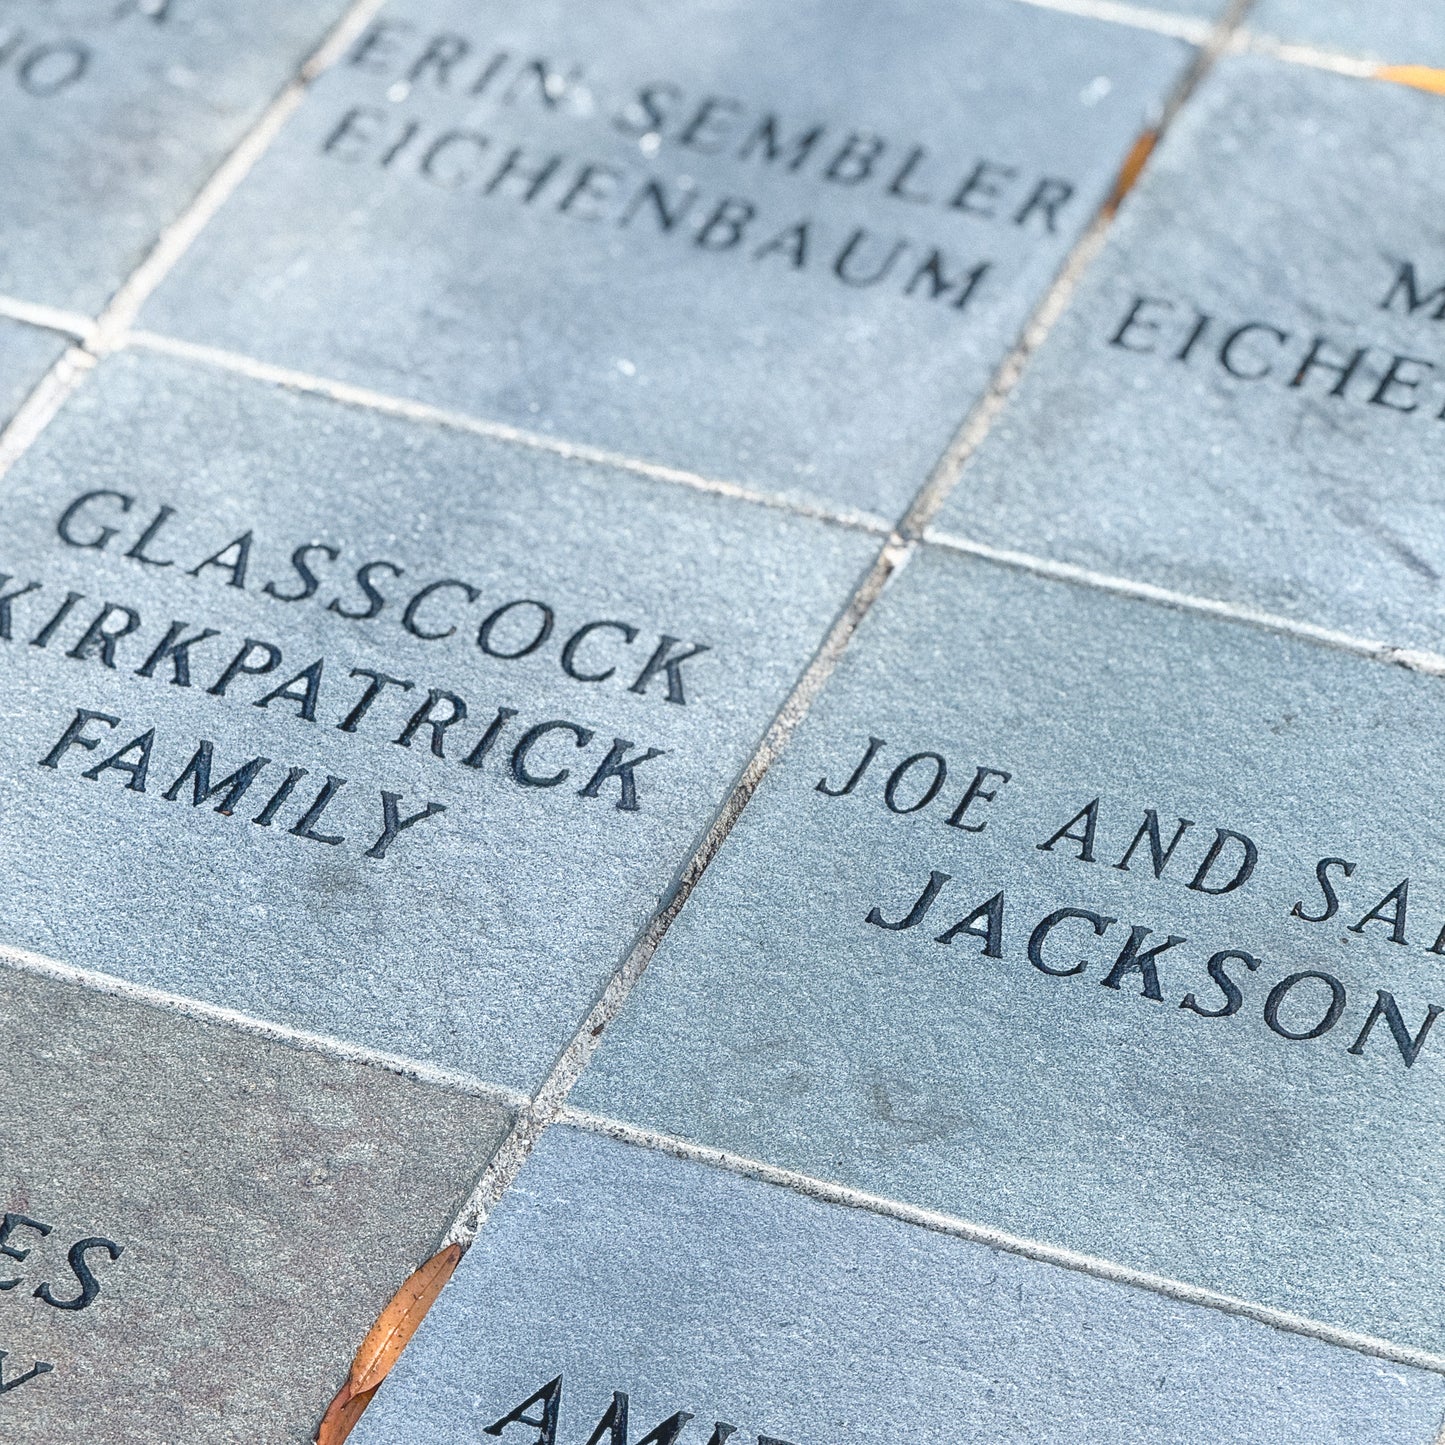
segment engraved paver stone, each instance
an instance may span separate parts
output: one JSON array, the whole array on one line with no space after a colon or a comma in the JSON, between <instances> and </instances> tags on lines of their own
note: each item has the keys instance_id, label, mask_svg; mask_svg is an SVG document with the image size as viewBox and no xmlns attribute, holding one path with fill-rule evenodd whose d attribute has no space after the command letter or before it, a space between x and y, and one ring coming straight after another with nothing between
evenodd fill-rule
<instances>
[{"instance_id":1,"label":"engraved paver stone","mask_svg":"<svg viewBox=\"0 0 1445 1445\"><path fill-rule=\"evenodd\" d=\"M1445 100L1438 96L1248 56L1225 60L1184 112L1121 214L1109 242L939 518L939 530L1408 647L1445 650L1445 520L1439 488L1445 409L1445 254L1434 193L1421 182L1445 152Z\"/></svg>"},{"instance_id":2,"label":"engraved paver stone","mask_svg":"<svg viewBox=\"0 0 1445 1445\"><path fill-rule=\"evenodd\" d=\"M926 550L880 599L809 718L760 789L671 930L574 1096L577 1106L1402 1343L1445 1349L1445 1188L1435 1162L1445 1113L1445 975L1445 830L1435 798L1442 696L1440 680L1277 634Z\"/></svg>"},{"instance_id":3,"label":"engraved paver stone","mask_svg":"<svg viewBox=\"0 0 1445 1445\"><path fill-rule=\"evenodd\" d=\"M0 0L0 291L29 300L93 312L136 265L346 8L342 0L126 0Z\"/></svg>"},{"instance_id":4,"label":"engraved paver stone","mask_svg":"<svg viewBox=\"0 0 1445 1445\"><path fill-rule=\"evenodd\" d=\"M8 1445L198 1442L202 1445L295 1445L309 1440L357 1345L393 1291L434 1250L508 1122L507 1109L491 1099L459 1093L0 966L0 1081L5 1101L4 1145L0 1158L0 1431Z\"/></svg>"},{"instance_id":5,"label":"engraved paver stone","mask_svg":"<svg viewBox=\"0 0 1445 1445\"><path fill-rule=\"evenodd\" d=\"M48 369L64 352L69 342L56 334L0 318L0 428L9 421L15 409Z\"/></svg>"},{"instance_id":6,"label":"engraved paver stone","mask_svg":"<svg viewBox=\"0 0 1445 1445\"><path fill-rule=\"evenodd\" d=\"M490 0L397 0L330 73L145 312L145 324L161 331L716 477L897 516L923 482L1111 185L1137 134L1153 120L1193 52L1176 39L1000 0L841 6L833 0L745 8L727 0L638 0L600 7L545 0L521 7Z\"/></svg>"},{"instance_id":7,"label":"engraved paver stone","mask_svg":"<svg viewBox=\"0 0 1445 1445\"><path fill-rule=\"evenodd\" d=\"M1434 0L1387 0L1367 5L1355 0L1261 0L1248 13L1249 28L1289 42L1306 44L1391 63L1445 67L1445 8Z\"/></svg>"},{"instance_id":8,"label":"engraved paver stone","mask_svg":"<svg viewBox=\"0 0 1445 1445\"><path fill-rule=\"evenodd\" d=\"M25 860L0 891L0 943L529 1089L540 1080L665 894L879 547L874 535L443 428L395 418L134 352L106 362L0 486L1 597L0 851Z\"/></svg>"},{"instance_id":9,"label":"engraved paver stone","mask_svg":"<svg viewBox=\"0 0 1445 1445\"><path fill-rule=\"evenodd\" d=\"M466 1445L496 1437L504 1445L583 1445L602 1421L601 1438L633 1441L661 1424L660 1439L688 1445L714 1440L811 1445L899 1445L1028 1441L1032 1445L1169 1445L1205 1439L1239 1445L1432 1445L1445 1402L1442 1378L1158 1296L626 1145L560 1128L549 1133L461 1266L352 1438L356 1445Z\"/></svg>"}]
</instances>

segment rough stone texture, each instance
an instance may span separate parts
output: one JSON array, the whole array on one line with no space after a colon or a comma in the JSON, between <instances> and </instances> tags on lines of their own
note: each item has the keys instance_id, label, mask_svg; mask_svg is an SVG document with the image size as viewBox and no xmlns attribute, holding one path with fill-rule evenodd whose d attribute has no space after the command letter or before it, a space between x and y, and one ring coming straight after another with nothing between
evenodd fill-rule
<instances>
[{"instance_id":1,"label":"rough stone texture","mask_svg":"<svg viewBox=\"0 0 1445 1445\"><path fill-rule=\"evenodd\" d=\"M1408 646L1445 649L1445 523L1438 483L1445 386L1445 324L1434 318L1445 296L1435 199L1419 181L1445 149L1445 108L1437 96L1248 56L1223 61L1173 129L1084 284L938 520L940 530ZM1293 387L1316 336L1327 339L1316 360L1348 366L1357 348L1369 348L1337 397L1340 374L1317 366ZM1270 373L1252 381L1227 374L1218 357L1237 328L1253 323L1227 354L1236 372ZM1405 261L1415 266L1415 312L1401 288L1385 308ZM1110 345L1140 296L1154 298L1123 335L1123 345ZM1200 312L1213 318L1182 363ZM1384 384L1392 356L1418 357Z\"/></svg>"},{"instance_id":2,"label":"rough stone texture","mask_svg":"<svg viewBox=\"0 0 1445 1445\"><path fill-rule=\"evenodd\" d=\"M4 1210L51 1227L49 1236L14 1220L5 1245L26 1258L0 1257L0 1314L6 1392L0 1399L7 1445L197 1442L202 1445L309 1441L362 1336L407 1274L438 1248L452 1217L510 1121L502 1105L279 1044L3 967L0 971L0 1072L6 1104L0 1195ZM44 1285L61 1304L84 1297L66 1255L85 1239L108 1239L122 1251L115 1261L99 1246L81 1255L101 1292L81 1310L56 1309L34 1294ZM14 1385L39 1359L54 1370Z\"/></svg>"},{"instance_id":3,"label":"rough stone texture","mask_svg":"<svg viewBox=\"0 0 1445 1445\"><path fill-rule=\"evenodd\" d=\"M17 407L50 367L64 352L68 343L66 339L55 334L0 318L0 428L9 421Z\"/></svg>"},{"instance_id":4,"label":"rough stone texture","mask_svg":"<svg viewBox=\"0 0 1445 1445\"><path fill-rule=\"evenodd\" d=\"M1110 186L1136 135L1153 119L1192 54L1182 41L999 0L851 4L814 0L756 11L727 0L635 0L619 5L399 0L351 57L323 78L301 112L146 311L149 327L711 475L897 516L919 488ZM1023 212L1044 177L1075 187L1050 235L1045 211ZM529 199L516 173L486 193L517 145L528 167L560 162ZM936 248L947 282L989 264L962 312L960 283L935 300L927 264ZM855 130L883 145L866 178L861 160L836 159ZM737 243L716 208L729 197L756 209ZM545 103L522 65L546 56L557 92ZM642 187L653 177L660 186L674 225L664 230ZM946 204L980 162L989 162L965 202L977 215ZM862 227L845 274L876 285L844 285L833 265ZM794 141L825 127L794 168ZM499 51L512 57L473 94ZM651 118L634 97L650 87ZM577 190L586 163L602 166ZM772 139L755 139L770 114Z\"/></svg>"},{"instance_id":5,"label":"rough stone texture","mask_svg":"<svg viewBox=\"0 0 1445 1445\"><path fill-rule=\"evenodd\" d=\"M710 867L573 1096L578 1106L1393 1340L1445 1351L1445 1306L1433 1281L1445 1261L1445 1192L1433 1164L1445 1115L1445 1033L1436 1030L1408 1069L1384 1019L1351 1055L1381 989L1391 992L1411 1036L1445 995L1433 943L1445 922L1444 829L1435 799L1440 681L1292 639L927 550L879 601L818 704ZM1345 993L1343 1013L1318 1039L1288 1041L1267 1024L1267 999L1287 978L1311 970L1330 974ZM928 807L890 812L884 786L905 758L928 751L947 759L948 780ZM1331 985L1317 978L1287 988L1275 1022L1296 1035L1324 1020ZM1182 938L1155 960L1158 999L1139 970L1104 984L1137 928L1142 950ZM1222 893L1245 851L1227 840L1211 871L1199 872L1221 828L1248 835L1259 851L1252 877ZM1099 938L1077 918L1041 940L1038 966L1026 951L1037 924L1064 907L1115 920ZM947 824L979 766L1011 773L993 803L975 800L956 828ZM1152 807L1166 849L1183 818L1193 821L1156 879L1146 835L1119 868ZM987 913L945 946L935 940L1002 891L998 957L986 956ZM903 921L934 871L950 878L916 927L892 932L864 920ZM1099 798L1091 863L1080 841L1042 845ZM893 807L912 809L935 774L925 757L894 785ZM852 794L829 798L816 784L844 785L872 734L887 743ZM1226 1017L1227 997L1206 966L1222 950L1244 950L1259 961L1223 960L1242 1002ZM1364 920L1405 877L1411 880L1402 944L1393 940L1393 904ZM1340 901L1333 919L1308 923L1326 910L1315 862L1333 856L1354 864L1326 870Z\"/></svg>"},{"instance_id":6,"label":"rough stone texture","mask_svg":"<svg viewBox=\"0 0 1445 1445\"><path fill-rule=\"evenodd\" d=\"M880 544L876 536L134 353L106 363L0 486L0 570L42 587L10 603L0 765L0 850L27 861L0 892L0 941L254 1014L448 1065L526 1090L539 1082L672 883ZM227 817L224 792L200 807L184 770L202 739L214 743L213 786L250 758L270 759ZM134 609L141 625L115 646L114 666L79 645L107 602ZM173 660L142 670L174 620L219 633L191 649L187 686L177 685ZM436 689L461 697L470 716L446 733L405 729ZM432 801L447 808L396 837L382 858L365 856L383 836L383 791L407 818ZM275 668L214 690L249 638L281 649ZM81 707L108 715L86 729L103 742L38 767ZM121 766L82 776L154 727L144 792ZM409 693L390 685L351 731L341 728L369 685L355 667L414 684ZM635 798L602 766L621 740L625 759L663 750L635 770ZM523 652L552 615L550 638L511 661L479 650L478 631L500 606L520 601L485 634L494 653ZM309 770L267 827L254 823L293 767ZM320 821L302 821L329 775L347 780ZM32 643L71 590L85 595L42 648ZM501 707L515 710L489 754L465 766ZM367 621L357 569L380 558L369 578L383 608ZM711 650L645 675L664 638L672 659L703 643ZM287 602L305 589L290 559L305 546L316 595ZM518 759L524 732L554 721L579 730L550 732ZM586 622L615 623L582 637L564 674L565 645ZM91 499L57 532L67 505L94 489L123 494ZM253 533L243 587L233 585L244 533ZM162 505L175 509L142 548L139 541ZM434 581L448 584L420 600L406 631L407 602ZM298 676L320 657L316 699Z\"/></svg>"},{"instance_id":7,"label":"rough stone texture","mask_svg":"<svg viewBox=\"0 0 1445 1445\"><path fill-rule=\"evenodd\" d=\"M546 1382L562 1374L558 1445L582 1445L617 1390L628 1394L630 1439L681 1409L692 1413L681 1445L702 1445L719 1419L737 1426L739 1442L769 1436L806 1445L912 1445L916 1442L1161 1445L1205 1439L1242 1445L1432 1445L1445 1403L1445 1383L1437 1376L1354 1354L1244 1320L1176 1302L601 1138L552 1130L458 1271L354 1435L355 1445L468 1445ZM504 1445L535 1441L536 1429L513 1424L499 1435Z\"/></svg>"},{"instance_id":8,"label":"rough stone texture","mask_svg":"<svg viewBox=\"0 0 1445 1445\"><path fill-rule=\"evenodd\" d=\"M0 223L0 293L88 312L97 310L149 250L163 227L173 220L345 10L344 0L250 0L242 7L225 0L49 0L44 4L0 0L0 174L5 203Z\"/></svg>"},{"instance_id":9,"label":"rough stone texture","mask_svg":"<svg viewBox=\"0 0 1445 1445\"><path fill-rule=\"evenodd\" d=\"M1248 15L1249 29L1291 42L1302 43L1391 63L1445 67L1445 9L1431 0L1385 0L1366 5L1356 0L1259 0Z\"/></svg>"}]
</instances>

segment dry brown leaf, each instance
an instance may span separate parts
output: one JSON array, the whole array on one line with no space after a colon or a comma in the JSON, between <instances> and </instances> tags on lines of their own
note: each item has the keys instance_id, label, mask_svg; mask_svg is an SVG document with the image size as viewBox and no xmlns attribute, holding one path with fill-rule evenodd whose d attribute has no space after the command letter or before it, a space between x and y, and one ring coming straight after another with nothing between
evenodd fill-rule
<instances>
[{"instance_id":1,"label":"dry brown leaf","mask_svg":"<svg viewBox=\"0 0 1445 1445\"><path fill-rule=\"evenodd\" d=\"M1437 94L1445 95L1445 69L1416 65L1392 65L1378 68L1374 73L1377 78Z\"/></svg>"},{"instance_id":2,"label":"dry brown leaf","mask_svg":"<svg viewBox=\"0 0 1445 1445\"><path fill-rule=\"evenodd\" d=\"M342 1445L359 1420L375 1394L374 1389L354 1396L347 1382L329 1407L317 1434L318 1445Z\"/></svg>"},{"instance_id":3,"label":"dry brown leaf","mask_svg":"<svg viewBox=\"0 0 1445 1445\"><path fill-rule=\"evenodd\" d=\"M1158 140L1158 131L1150 129L1141 133L1133 145L1120 170L1112 192L1105 204L1106 213L1112 215L1138 180Z\"/></svg>"},{"instance_id":4,"label":"dry brown leaf","mask_svg":"<svg viewBox=\"0 0 1445 1445\"><path fill-rule=\"evenodd\" d=\"M460 1244L450 1244L414 1271L393 1296L359 1347L344 1385L330 1404L316 1435L317 1445L342 1445L375 1393L455 1269L463 1254Z\"/></svg>"}]
</instances>

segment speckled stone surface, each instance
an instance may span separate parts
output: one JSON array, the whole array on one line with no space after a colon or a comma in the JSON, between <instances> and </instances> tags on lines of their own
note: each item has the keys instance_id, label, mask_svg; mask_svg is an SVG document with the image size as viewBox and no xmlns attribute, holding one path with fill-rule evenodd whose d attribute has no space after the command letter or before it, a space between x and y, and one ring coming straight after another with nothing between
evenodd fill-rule
<instances>
[{"instance_id":1,"label":"speckled stone surface","mask_svg":"<svg viewBox=\"0 0 1445 1445\"><path fill-rule=\"evenodd\" d=\"M64 352L69 343L67 339L57 334L0 318L0 429L9 421L17 407L50 367Z\"/></svg>"},{"instance_id":2,"label":"speckled stone surface","mask_svg":"<svg viewBox=\"0 0 1445 1445\"><path fill-rule=\"evenodd\" d=\"M363 1334L406 1275L433 1252L510 1120L506 1108L489 1098L457 1093L0 966L0 1071L6 1107L0 1166L0 1333L3 1433L7 1445L54 1445L58 1441L280 1445L309 1441Z\"/></svg>"},{"instance_id":3,"label":"speckled stone surface","mask_svg":"<svg viewBox=\"0 0 1445 1445\"><path fill-rule=\"evenodd\" d=\"M606 1139L557 1128L549 1133L463 1263L353 1436L356 1445L468 1445L560 1375L554 1433L517 1421L496 1432L503 1444L582 1445L620 1391L626 1396L630 1440L684 1410L679 1445L702 1445L722 1420L744 1441L779 1439L801 1445L911 1445L915 1442L1053 1445L1171 1445L1204 1439L1246 1445L1432 1445L1445 1404L1442 1378L1122 1286Z\"/></svg>"},{"instance_id":4,"label":"speckled stone surface","mask_svg":"<svg viewBox=\"0 0 1445 1445\"><path fill-rule=\"evenodd\" d=\"M244 7L217 0L0 0L0 189L6 198L0 221L0 291L28 300L89 312L97 310L133 269L343 13L345 0L250 0Z\"/></svg>"},{"instance_id":5,"label":"speckled stone surface","mask_svg":"<svg viewBox=\"0 0 1445 1445\"><path fill-rule=\"evenodd\" d=\"M752 486L897 517L922 484L1111 185L1136 136L1156 115L1193 53L1180 40L999 0L840 4L827 0L750 10L729 0L637 0L601 7L542 0L519 9L496 0L397 0L347 58L321 79L300 113L145 311L150 328Z\"/></svg>"},{"instance_id":6,"label":"speckled stone surface","mask_svg":"<svg viewBox=\"0 0 1445 1445\"><path fill-rule=\"evenodd\" d=\"M1358 0L1262 0L1250 9L1247 22L1250 29L1289 42L1305 44L1387 63L1445 67L1445 9L1435 0L1382 0L1368 4Z\"/></svg>"},{"instance_id":7,"label":"speckled stone surface","mask_svg":"<svg viewBox=\"0 0 1445 1445\"><path fill-rule=\"evenodd\" d=\"M1444 833L1434 791L1442 697L1439 680L1270 633L927 550L885 592L781 762L771 771L677 920L572 1098L578 1107L1398 1342L1445 1350L1445 1307L1434 1279L1445 1262L1445 1191L1434 1163L1445 1115L1445 1032L1419 1032L1445 1001L1437 948L1445 920ZM864 756L871 736L882 740L860 782L838 797ZM1398 1043L1380 993L1397 1009Z\"/></svg>"},{"instance_id":8,"label":"speckled stone surface","mask_svg":"<svg viewBox=\"0 0 1445 1445\"><path fill-rule=\"evenodd\" d=\"M1408 647L1445 650L1445 518L1438 485L1445 399L1445 263L1435 199L1421 180L1445 148L1445 105L1438 96L1252 57L1225 59L1186 110L1125 206L1109 242L937 521L939 530Z\"/></svg>"},{"instance_id":9,"label":"speckled stone surface","mask_svg":"<svg viewBox=\"0 0 1445 1445\"><path fill-rule=\"evenodd\" d=\"M1 623L0 854L25 860L0 893L0 942L528 1090L539 1082L682 868L880 544L876 536L449 430L380 415L165 359L132 354L106 362L0 486L0 566L11 602Z\"/></svg>"}]
</instances>

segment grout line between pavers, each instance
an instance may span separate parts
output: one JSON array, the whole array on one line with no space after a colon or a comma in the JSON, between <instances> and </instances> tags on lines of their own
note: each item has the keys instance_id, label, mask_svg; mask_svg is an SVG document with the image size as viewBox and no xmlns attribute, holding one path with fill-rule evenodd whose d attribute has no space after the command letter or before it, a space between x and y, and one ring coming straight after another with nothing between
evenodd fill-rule
<instances>
[{"instance_id":1,"label":"grout line between pavers","mask_svg":"<svg viewBox=\"0 0 1445 1445\"><path fill-rule=\"evenodd\" d=\"M14 297L0 295L0 316L35 327L59 332L81 342L88 341L95 329L95 321L86 315L41 303L30 303Z\"/></svg>"},{"instance_id":2,"label":"grout line between pavers","mask_svg":"<svg viewBox=\"0 0 1445 1445\"><path fill-rule=\"evenodd\" d=\"M519 1111L532 1102L525 1092L465 1073L260 1018L224 1006L212 1004L67 963L18 947L0 945L0 967L73 985L110 997L137 1002L161 1010L290 1046L339 1061L362 1065L469 1095L501 1099Z\"/></svg>"},{"instance_id":3,"label":"grout line between pavers","mask_svg":"<svg viewBox=\"0 0 1445 1445\"><path fill-rule=\"evenodd\" d=\"M1445 1355L1339 1327L1296 1313L1133 1268L1096 1256L1022 1236L942 1212L911 1204L589 1112L564 1107L556 1122L613 1138L618 1141L791 1190L824 1203L855 1209L1110 1282L1160 1295L1188 1305L1214 1310L1359 1353L1445 1376Z\"/></svg>"},{"instance_id":4,"label":"grout line between pavers","mask_svg":"<svg viewBox=\"0 0 1445 1445\"><path fill-rule=\"evenodd\" d=\"M470 1247L487 1216L512 1183L542 1133L555 1122L569 1094L594 1053L605 1030L618 1015L632 989L755 790L825 684L861 620L893 574L907 559L913 549L897 535L890 537L830 631L828 637L784 703L702 841L684 865L665 900L612 976L532 1100L487 1166L447 1233L446 1242Z\"/></svg>"},{"instance_id":5,"label":"grout line between pavers","mask_svg":"<svg viewBox=\"0 0 1445 1445\"><path fill-rule=\"evenodd\" d=\"M95 362L121 346L141 307L248 173L301 102L311 82L339 58L384 4L384 0L354 0L340 20L263 110L259 118L221 162L175 220L163 229L152 247L91 324L87 323L83 345L60 359L33 390L0 435L0 477L27 450L85 378Z\"/></svg>"},{"instance_id":6,"label":"grout line between pavers","mask_svg":"<svg viewBox=\"0 0 1445 1445\"><path fill-rule=\"evenodd\" d=\"M1374 79L1381 68L1380 63L1303 44L1284 41L1268 35L1242 30L1233 37L1229 53L1254 53L1302 67L1322 70L1362 79Z\"/></svg>"},{"instance_id":7,"label":"grout line between pavers","mask_svg":"<svg viewBox=\"0 0 1445 1445\"><path fill-rule=\"evenodd\" d=\"M955 483L968 456L1019 379L1027 359L1065 306L1088 261L1095 254L1118 203L1113 195L1073 248L997 372L989 389L967 417L916 496L898 531L890 536L797 685L793 689L702 842L684 866L673 889L608 983L537 1093L492 1158L446 1236L446 1241L469 1248L490 1212L505 1193L543 1133L562 1114L567 1097L669 929L758 786L832 674L859 624L892 578L907 564L921 545L920 534ZM1160 120L1158 131L1162 134L1226 44L1252 0L1235 0L1181 79Z\"/></svg>"},{"instance_id":8,"label":"grout line between pavers","mask_svg":"<svg viewBox=\"0 0 1445 1445\"><path fill-rule=\"evenodd\" d=\"M1100 252L1119 208L1160 141L1221 54L1225 53L1253 0L1232 0L1205 43L1201 44L1165 104L1156 126L1136 139L1135 150L1143 158L1131 169L1134 154L1125 160L1113 191L1065 258L1058 272L1023 328L1019 338L997 370L987 391L957 432L900 525L900 532L915 545L959 481L967 460L980 445L1019 382L1029 360L1066 309L1085 274Z\"/></svg>"},{"instance_id":9,"label":"grout line between pavers","mask_svg":"<svg viewBox=\"0 0 1445 1445\"><path fill-rule=\"evenodd\" d=\"M974 557L1044 577L1274 632L1436 677L1445 677L1445 655L1424 649L1407 648L1329 628L1242 605L1178 591L1158 585L1098 571L1083 566L995 546L941 530L929 529L924 536L925 545Z\"/></svg>"},{"instance_id":10,"label":"grout line between pavers","mask_svg":"<svg viewBox=\"0 0 1445 1445\"><path fill-rule=\"evenodd\" d=\"M1207 44L1216 27L1210 22L1119 0L1012 0L1017 4L1179 39L1195 45ZM1391 64L1239 27L1232 30L1226 54L1257 53L1300 67L1323 70L1363 79L1398 80L1387 73L1409 65L1407 61Z\"/></svg>"},{"instance_id":11,"label":"grout line between pavers","mask_svg":"<svg viewBox=\"0 0 1445 1445\"><path fill-rule=\"evenodd\" d=\"M1203 45L1210 39L1215 27L1210 21L1114 0L1014 0L1018 4L1086 19L1092 19L1184 40L1192 44Z\"/></svg>"},{"instance_id":12,"label":"grout line between pavers","mask_svg":"<svg viewBox=\"0 0 1445 1445\"><path fill-rule=\"evenodd\" d=\"M312 82L344 54L382 7L384 0L356 0L301 66L172 224L163 230L151 251L121 286L98 317L93 348L99 356L119 346L142 306L257 162L298 107Z\"/></svg>"},{"instance_id":13,"label":"grout line between pavers","mask_svg":"<svg viewBox=\"0 0 1445 1445\"><path fill-rule=\"evenodd\" d=\"M123 340L125 345L229 371L255 380L326 398L341 404L414 421L428 423L594 465L603 466L839 526L887 537L892 525L877 515L857 510L825 507L601 448L530 431L504 423L254 359L243 354L142 330L129 332Z\"/></svg>"}]
</instances>

